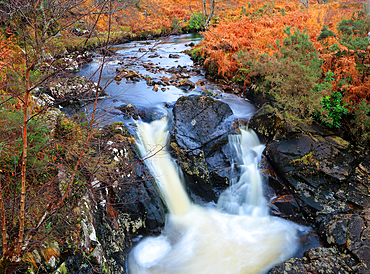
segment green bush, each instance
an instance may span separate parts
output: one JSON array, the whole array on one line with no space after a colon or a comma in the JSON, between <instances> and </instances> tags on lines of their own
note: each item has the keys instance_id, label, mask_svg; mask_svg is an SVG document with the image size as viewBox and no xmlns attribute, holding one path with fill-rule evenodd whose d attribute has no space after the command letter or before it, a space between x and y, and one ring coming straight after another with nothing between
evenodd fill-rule
<instances>
[{"instance_id":1,"label":"green bush","mask_svg":"<svg viewBox=\"0 0 370 274\"><path fill-rule=\"evenodd\" d=\"M367 35L370 30L370 17L366 15L366 11L361 11L354 13L351 19L343 19L338 25L338 34L340 43L345 46L352 50L358 51L359 50L365 50L369 43Z\"/></svg>"},{"instance_id":2,"label":"green bush","mask_svg":"<svg viewBox=\"0 0 370 274\"><path fill-rule=\"evenodd\" d=\"M258 56L258 52L248 51L243 51L236 54L235 57L241 67L249 70L248 77L250 78L250 82L254 82L263 88L266 95L273 98L277 106L283 110L293 112L297 115L303 117L310 117L320 105L322 94L313 89L315 85L321 77L322 71L321 67L322 63L314 46L310 41L306 31L301 32L297 30L292 31L290 26L284 29L286 36L281 45L279 41L277 43L278 52L272 56L266 54Z\"/></svg>"},{"instance_id":3,"label":"green bush","mask_svg":"<svg viewBox=\"0 0 370 274\"><path fill-rule=\"evenodd\" d=\"M319 119L322 124L327 126L330 128L339 128L341 124L341 120L343 115L349 114L349 110L346 108L347 104L342 104L342 99L343 97L341 93L336 91L331 94L331 96L326 96L322 99L322 103L323 107L321 113L322 114L318 116Z\"/></svg>"},{"instance_id":4,"label":"green bush","mask_svg":"<svg viewBox=\"0 0 370 274\"><path fill-rule=\"evenodd\" d=\"M193 31L195 32L204 30L207 18L203 13L193 13L188 23L189 31Z\"/></svg>"}]
</instances>

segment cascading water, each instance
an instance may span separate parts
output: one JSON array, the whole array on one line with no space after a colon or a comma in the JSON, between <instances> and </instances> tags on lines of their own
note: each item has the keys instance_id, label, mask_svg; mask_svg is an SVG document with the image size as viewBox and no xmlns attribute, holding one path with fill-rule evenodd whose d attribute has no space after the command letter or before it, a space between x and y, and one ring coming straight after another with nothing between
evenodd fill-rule
<instances>
[{"instance_id":1,"label":"cascading water","mask_svg":"<svg viewBox=\"0 0 370 274\"><path fill-rule=\"evenodd\" d=\"M234 157L241 170L241 175L238 181L233 182L230 188L221 195L217 208L201 207L191 203L182 185L177 167L166 150L168 132L166 131L167 121L162 119L149 124L138 122L139 148L142 155L147 158L146 163L154 174L168 206L170 210L165 227L159 237L147 237L134 247L129 256L129 273L134 274L212 274L265 273L273 266L285 260L294 254L297 247L297 225L280 218L269 216L266 202L263 196L261 175L258 170L258 162L264 149L253 132L242 130L241 135L230 136L229 142L233 147Z\"/></svg>"}]
</instances>

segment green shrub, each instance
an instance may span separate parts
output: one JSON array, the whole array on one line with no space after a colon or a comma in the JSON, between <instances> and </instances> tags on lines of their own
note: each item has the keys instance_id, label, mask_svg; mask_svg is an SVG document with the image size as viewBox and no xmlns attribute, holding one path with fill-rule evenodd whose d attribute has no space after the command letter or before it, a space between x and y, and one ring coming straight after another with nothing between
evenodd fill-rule
<instances>
[{"instance_id":1,"label":"green shrub","mask_svg":"<svg viewBox=\"0 0 370 274\"><path fill-rule=\"evenodd\" d=\"M338 34L340 43L345 46L352 50L358 51L359 50L365 50L369 43L367 35L370 30L370 17L366 15L366 11L361 11L354 13L351 19L343 19L338 25Z\"/></svg>"},{"instance_id":2,"label":"green shrub","mask_svg":"<svg viewBox=\"0 0 370 274\"><path fill-rule=\"evenodd\" d=\"M349 110L345 107L349 104L345 104L341 102L343 97L341 93L336 91L329 96L325 96L322 100L322 103L323 107L320 114L318 117L319 121L324 125L329 127L330 128L339 128L341 124L341 120L343 115L349 114Z\"/></svg>"},{"instance_id":3,"label":"green shrub","mask_svg":"<svg viewBox=\"0 0 370 274\"><path fill-rule=\"evenodd\" d=\"M193 13L191 16L191 17L188 24L189 30L189 31L193 31L195 32L197 31L201 31L205 29L205 26L207 18L203 13Z\"/></svg>"},{"instance_id":4,"label":"green shrub","mask_svg":"<svg viewBox=\"0 0 370 274\"><path fill-rule=\"evenodd\" d=\"M256 82L264 88L266 95L273 97L276 104L279 108L292 112L302 117L310 117L321 103L322 94L318 92L313 92L313 88L320 78L322 71L321 67L322 63L314 46L310 41L306 30L302 32L298 30L291 31L291 26L284 29L286 36L281 45L279 41L277 43L278 52L273 56L263 55L258 56L258 52L246 51L237 53L235 58L239 62L240 66L250 71L249 75L251 82Z\"/></svg>"}]
</instances>

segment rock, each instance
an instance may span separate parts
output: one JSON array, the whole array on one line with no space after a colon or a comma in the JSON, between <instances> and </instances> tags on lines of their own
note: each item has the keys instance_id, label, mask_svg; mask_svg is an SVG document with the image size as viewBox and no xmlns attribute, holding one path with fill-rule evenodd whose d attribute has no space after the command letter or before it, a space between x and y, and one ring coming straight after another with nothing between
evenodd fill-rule
<instances>
[{"instance_id":1,"label":"rock","mask_svg":"<svg viewBox=\"0 0 370 274\"><path fill-rule=\"evenodd\" d=\"M284 125L283 120L278 111L269 104L265 104L254 113L250 119L248 127L254 130L258 136L261 143L267 143L271 141L275 138L275 135L280 133L284 131Z\"/></svg>"},{"instance_id":2,"label":"rock","mask_svg":"<svg viewBox=\"0 0 370 274\"><path fill-rule=\"evenodd\" d=\"M216 148L223 144L227 143L227 135L233 131L232 123L233 113L229 106L225 103L218 101L206 96L191 96L187 97L181 97L176 103L173 110L174 113L175 127L174 135L177 142L180 146L188 150L204 149L206 156L215 151Z\"/></svg>"},{"instance_id":3,"label":"rock","mask_svg":"<svg viewBox=\"0 0 370 274\"><path fill-rule=\"evenodd\" d=\"M128 72L124 77L127 79L131 79L131 80L136 78L140 78L139 74L135 71L133 70L129 70Z\"/></svg>"},{"instance_id":4,"label":"rock","mask_svg":"<svg viewBox=\"0 0 370 274\"><path fill-rule=\"evenodd\" d=\"M153 54L148 56L148 58L156 58L160 56L157 52Z\"/></svg>"},{"instance_id":5,"label":"rock","mask_svg":"<svg viewBox=\"0 0 370 274\"><path fill-rule=\"evenodd\" d=\"M173 108L175 128L172 134L174 142L170 144L172 145L174 155L178 158L178 162L182 169L187 182L187 187L194 199L204 199L207 201L215 200L220 190L225 188L228 182L225 171L230 169L230 165L225 154L228 148L224 148L228 141L228 135L234 131L233 124L233 114L229 106L222 102L218 101L206 96L195 96L191 97L180 97Z\"/></svg>"},{"instance_id":6,"label":"rock","mask_svg":"<svg viewBox=\"0 0 370 274\"><path fill-rule=\"evenodd\" d=\"M78 36L83 36L91 34L90 33L90 29L89 31L87 23L81 20L78 21L73 24L73 27L71 32L75 35Z\"/></svg>"},{"instance_id":7,"label":"rock","mask_svg":"<svg viewBox=\"0 0 370 274\"><path fill-rule=\"evenodd\" d=\"M139 113L137 109L134 105L130 104L125 104L118 107L114 107L119 110L123 113L123 119L128 119L132 118L136 120L140 119L139 118Z\"/></svg>"},{"instance_id":8,"label":"rock","mask_svg":"<svg viewBox=\"0 0 370 274\"><path fill-rule=\"evenodd\" d=\"M316 131L316 136L310 132L315 132L312 128L305 129L301 127L299 131L295 131L294 127L287 125L281 126L281 121L270 118L272 125L278 125L279 129L274 132L274 128L271 124L266 126L263 135L270 139L275 139L267 145L265 153L278 174L293 187L301 207L305 207L307 215L316 215L316 212L321 211L329 213L340 212L345 212L351 210L344 200L339 199L337 192L340 192L341 185L346 181L355 170L356 163L358 163L358 159L353 153L348 143L339 137L322 135ZM282 128L285 132L281 133ZM289 128L294 129L289 131Z\"/></svg>"},{"instance_id":9,"label":"rock","mask_svg":"<svg viewBox=\"0 0 370 274\"><path fill-rule=\"evenodd\" d=\"M180 56L179 54L169 54L169 58L173 58L177 59L181 57Z\"/></svg>"},{"instance_id":10,"label":"rock","mask_svg":"<svg viewBox=\"0 0 370 274\"><path fill-rule=\"evenodd\" d=\"M89 79L83 76L74 76L76 77L64 78L60 78L55 81L51 82L47 87L42 91L54 98L56 104L63 106L74 104L84 105L88 102L95 100L96 92L99 92L99 99L108 95L96 83Z\"/></svg>"},{"instance_id":11,"label":"rock","mask_svg":"<svg viewBox=\"0 0 370 274\"><path fill-rule=\"evenodd\" d=\"M292 194L286 194L277 197L271 201L271 206L270 204L271 210L273 215L281 217L285 219L288 219L297 223L307 225L307 222L305 222L305 219L297 202Z\"/></svg>"},{"instance_id":12,"label":"rock","mask_svg":"<svg viewBox=\"0 0 370 274\"><path fill-rule=\"evenodd\" d=\"M153 90L154 91L158 91L160 88L160 86L158 85L154 85Z\"/></svg>"},{"instance_id":13,"label":"rock","mask_svg":"<svg viewBox=\"0 0 370 274\"><path fill-rule=\"evenodd\" d=\"M370 156L366 151L352 147L348 142L316 124L311 124L297 119L293 121L285 119L271 106L265 105L253 115L249 124L267 144L265 151L266 156L284 183L293 190L293 194L287 194L272 201L272 209L274 213L274 207L293 214L302 210L308 221L317 226L321 238L330 249L311 250L303 259L292 259L274 268L270 273L369 273L370 257L370 232L368 207L370 207ZM285 203L294 198L297 203Z\"/></svg>"},{"instance_id":14,"label":"rock","mask_svg":"<svg viewBox=\"0 0 370 274\"><path fill-rule=\"evenodd\" d=\"M198 80L196 83L197 86L204 86L205 84L206 83L202 80Z\"/></svg>"},{"instance_id":15,"label":"rock","mask_svg":"<svg viewBox=\"0 0 370 274\"><path fill-rule=\"evenodd\" d=\"M329 244L338 246L343 248L344 247L348 250L365 266L370 267L370 229L369 224L365 222L363 216L354 214L340 214L338 215L330 216L321 222L320 230L323 237Z\"/></svg>"},{"instance_id":16,"label":"rock","mask_svg":"<svg viewBox=\"0 0 370 274\"><path fill-rule=\"evenodd\" d=\"M185 79L183 80L178 83L178 87L184 88L186 89L190 88L191 89L195 88L196 86L193 82L188 79Z\"/></svg>"},{"instance_id":17,"label":"rock","mask_svg":"<svg viewBox=\"0 0 370 274\"><path fill-rule=\"evenodd\" d=\"M139 235L147 235L159 232L165 221L166 208L152 177L144 164L140 161L136 153L135 139L131 135L126 129L122 123L116 123L105 127L101 130L99 139L101 143L99 150L103 152L104 164L111 167L107 170L103 170L97 175L102 184L98 189L100 200L97 204L98 208L95 213L95 218L97 225L97 237L104 249L105 265L110 273L126 273L126 255L129 247L132 246L132 240ZM114 160L116 156L119 161Z\"/></svg>"},{"instance_id":18,"label":"rock","mask_svg":"<svg viewBox=\"0 0 370 274\"><path fill-rule=\"evenodd\" d=\"M293 258L284 263L278 265L271 269L268 273L271 274L279 274L284 273L288 274L315 273L325 273L336 274L340 273L344 274L348 273L367 273L365 272L358 272L357 270L360 265L356 265L356 261L349 255L341 254L334 248L329 248L319 247L310 249L309 251L305 253L305 257L301 258Z\"/></svg>"}]
</instances>

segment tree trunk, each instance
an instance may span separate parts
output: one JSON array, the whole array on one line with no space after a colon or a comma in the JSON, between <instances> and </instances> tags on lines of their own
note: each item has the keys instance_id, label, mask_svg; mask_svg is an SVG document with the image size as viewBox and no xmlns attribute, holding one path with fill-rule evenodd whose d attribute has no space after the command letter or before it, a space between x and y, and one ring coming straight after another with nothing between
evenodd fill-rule
<instances>
[{"instance_id":1,"label":"tree trunk","mask_svg":"<svg viewBox=\"0 0 370 274\"><path fill-rule=\"evenodd\" d=\"M28 145L27 140L27 133L28 113L28 109L30 89L30 81L29 77L30 69L27 69L26 74L26 90L24 98L23 115L23 129L22 133L23 141L22 166L21 173L21 195L20 208L19 221L20 219L18 238L18 244L16 252L16 256L19 256L21 252L21 248L23 243L24 233L25 206L26 188L26 172L27 150Z\"/></svg>"}]
</instances>

